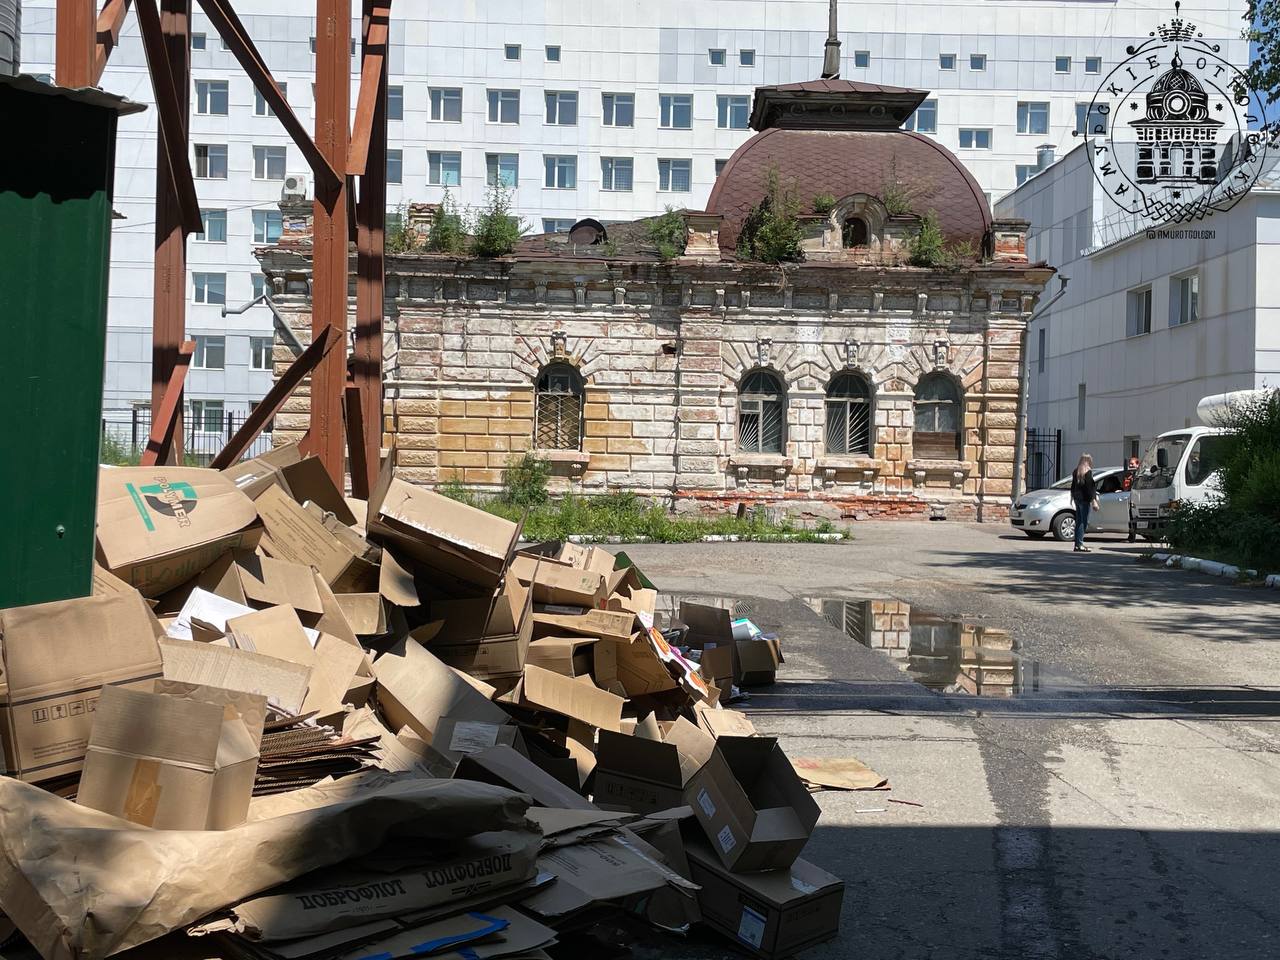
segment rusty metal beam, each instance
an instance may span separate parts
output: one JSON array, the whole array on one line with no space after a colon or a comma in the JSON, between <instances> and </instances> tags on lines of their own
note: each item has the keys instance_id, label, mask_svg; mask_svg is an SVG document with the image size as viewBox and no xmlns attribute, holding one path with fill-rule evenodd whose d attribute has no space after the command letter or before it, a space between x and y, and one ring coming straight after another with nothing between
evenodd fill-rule
<instances>
[{"instance_id":1,"label":"rusty metal beam","mask_svg":"<svg viewBox=\"0 0 1280 960\"><path fill-rule=\"evenodd\" d=\"M366 460L365 427L361 405L361 389L353 384L345 388L346 435L351 481L352 496L358 499L367 500L371 489L369 465Z\"/></svg>"},{"instance_id":2,"label":"rusty metal beam","mask_svg":"<svg viewBox=\"0 0 1280 960\"><path fill-rule=\"evenodd\" d=\"M57 0L56 10L55 59L55 83L63 87L76 88L93 86L96 81L93 72L95 49L95 30L96 15L92 0Z\"/></svg>"},{"instance_id":3,"label":"rusty metal beam","mask_svg":"<svg viewBox=\"0 0 1280 960\"><path fill-rule=\"evenodd\" d=\"M164 29L154 0L135 0L134 6L137 13L158 113L159 135L166 163L181 210L183 227L187 233L199 233L202 229L200 210L188 159L186 128L189 78L187 69L176 69L171 44L175 36ZM184 43L189 43L190 3L186 2L184 15L166 2L165 9L171 13L170 24L181 18L181 31ZM187 67L189 54L184 54L183 68Z\"/></svg>"},{"instance_id":4,"label":"rusty metal beam","mask_svg":"<svg viewBox=\"0 0 1280 960\"><path fill-rule=\"evenodd\" d=\"M293 362L248 416L242 426L209 465L215 469L223 469L237 462L265 427L276 415L300 383L341 341L341 335L330 326L325 328L317 338ZM314 396L314 382L311 390Z\"/></svg>"},{"instance_id":5,"label":"rusty metal beam","mask_svg":"<svg viewBox=\"0 0 1280 960\"><path fill-rule=\"evenodd\" d=\"M311 169L320 190L322 181L331 188L339 178L339 172L325 157L292 110L242 22L227 0L198 0L201 7L244 71L303 155Z\"/></svg>"},{"instance_id":6,"label":"rusty metal beam","mask_svg":"<svg viewBox=\"0 0 1280 960\"><path fill-rule=\"evenodd\" d=\"M96 41L92 75L94 86L99 83L111 54L119 42L119 37L131 0L107 0L98 16L95 29Z\"/></svg>"},{"instance_id":7,"label":"rusty metal beam","mask_svg":"<svg viewBox=\"0 0 1280 960\"><path fill-rule=\"evenodd\" d=\"M323 358L312 377L310 418L311 446L339 490L345 487L343 411L346 376L346 342L349 274L347 188L345 176L335 186L317 184L313 222L312 339L331 326L339 335L343 348ZM348 150L350 99L351 0L316 0L316 117L315 140L323 155L335 169L344 169Z\"/></svg>"},{"instance_id":8,"label":"rusty metal beam","mask_svg":"<svg viewBox=\"0 0 1280 960\"><path fill-rule=\"evenodd\" d=\"M186 239L183 206L168 167L168 151L161 129L156 146L156 198L154 244L151 407L158 409L166 393L166 388L179 357L179 347L186 338L185 316L188 293L186 269ZM190 0L161 0L160 22L163 44L158 56L166 61L174 83L180 116L181 148L185 163L187 119L189 108L189 46ZM167 452L169 462L181 463L183 458L182 402L178 403L173 441Z\"/></svg>"},{"instance_id":9,"label":"rusty metal beam","mask_svg":"<svg viewBox=\"0 0 1280 960\"><path fill-rule=\"evenodd\" d=\"M370 146L377 104L385 101L386 61L389 39L389 23L391 0L364 0L362 65L359 91L345 171L351 175L365 175L370 158Z\"/></svg>"},{"instance_id":10,"label":"rusty metal beam","mask_svg":"<svg viewBox=\"0 0 1280 960\"><path fill-rule=\"evenodd\" d=\"M160 404L153 408L152 425L148 443L140 459L140 466L150 466L171 462L169 457L176 429L181 420L182 400L185 377L196 346L194 341L185 341L178 347L176 359Z\"/></svg>"},{"instance_id":11,"label":"rusty metal beam","mask_svg":"<svg viewBox=\"0 0 1280 960\"><path fill-rule=\"evenodd\" d=\"M353 491L363 486L366 492L357 496L366 498L376 481L381 447L382 406L385 222L386 211L387 65L385 56L379 56L380 71L371 115L366 173L359 177L359 199L356 212L357 232L356 325L352 371L353 382L359 398L359 411L362 427L359 437L362 447L359 457L352 443L352 431L348 428L348 447ZM366 42L380 34L374 31L380 10L385 11L387 5L377 0L365 0L364 30ZM365 48L365 66L369 62L373 44L367 42ZM348 424L354 414L348 402Z\"/></svg>"}]
</instances>

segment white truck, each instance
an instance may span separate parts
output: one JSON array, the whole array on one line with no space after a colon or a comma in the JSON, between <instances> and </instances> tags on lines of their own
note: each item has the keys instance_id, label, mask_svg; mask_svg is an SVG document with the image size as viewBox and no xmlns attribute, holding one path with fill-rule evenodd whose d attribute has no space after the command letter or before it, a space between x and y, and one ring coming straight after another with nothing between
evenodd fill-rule
<instances>
[{"instance_id":1,"label":"white truck","mask_svg":"<svg viewBox=\"0 0 1280 960\"><path fill-rule=\"evenodd\" d=\"M1182 503L1199 503L1221 495L1216 473L1221 461L1224 439L1229 430L1218 425L1232 405L1260 395L1264 391L1244 390L1205 397L1197 404L1197 417L1205 424L1162 433L1147 448L1132 488L1130 506L1137 533L1149 540L1161 539L1171 513Z\"/></svg>"}]
</instances>

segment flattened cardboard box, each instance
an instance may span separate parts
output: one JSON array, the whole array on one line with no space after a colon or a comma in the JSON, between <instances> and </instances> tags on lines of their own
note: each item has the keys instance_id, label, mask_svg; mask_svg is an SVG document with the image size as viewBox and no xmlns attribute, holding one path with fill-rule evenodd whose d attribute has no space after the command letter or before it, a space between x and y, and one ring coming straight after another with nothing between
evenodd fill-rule
<instances>
[{"instance_id":1,"label":"flattened cardboard box","mask_svg":"<svg viewBox=\"0 0 1280 960\"><path fill-rule=\"evenodd\" d=\"M791 865L804 847L818 820L820 810L774 738L754 737L720 737L708 761L691 780L685 793L687 801L724 866L735 873L786 868Z\"/></svg>"},{"instance_id":2,"label":"flattened cardboard box","mask_svg":"<svg viewBox=\"0 0 1280 960\"><path fill-rule=\"evenodd\" d=\"M5 766L8 773L28 782L39 782L80 771L101 689L105 683L147 690L162 674L162 662L150 610L138 591L119 592L0 611L0 631L3 635L4 676L0 689L5 691L0 710L0 724L4 729Z\"/></svg>"},{"instance_id":3,"label":"flattened cardboard box","mask_svg":"<svg viewBox=\"0 0 1280 960\"><path fill-rule=\"evenodd\" d=\"M441 718L451 716L457 719L504 723L509 717L501 708L487 699L452 669L414 640L406 638L374 661L374 673L377 679L377 700L393 730L407 725L430 744Z\"/></svg>"},{"instance_id":4,"label":"flattened cardboard box","mask_svg":"<svg viewBox=\"0 0 1280 960\"><path fill-rule=\"evenodd\" d=\"M97 548L104 567L145 594L154 598L196 576L226 552L236 548L253 549L261 535L253 502L219 471L197 468L167 467L101 468L99 476L97 508Z\"/></svg>"},{"instance_id":5,"label":"flattened cardboard box","mask_svg":"<svg viewBox=\"0 0 1280 960\"><path fill-rule=\"evenodd\" d=\"M526 663L566 676L573 677L589 674L592 670L593 650L596 640L584 637L546 637L531 643L526 654Z\"/></svg>"},{"instance_id":6,"label":"flattened cardboard box","mask_svg":"<svg viewBox=\"0 0 1280 960\"><path fill-rule=\"evenodd\" d=\"M589 676L571 678L534 666L526 666L520 689L520 702L522 706L551 711L600 729L616 732L620 730L621 714L625 701L620 697L597 687Z\"/></svg>"},{"instance_id":7,"label":"flattened cardboard box","mask_svg":"<svg viewBox=\"0 0 1280 960\"><path fill-rule=\"evenodd\" d=\"M501 786L529 795L537 806L568 810L597 810L593 804L509 746L499 744L481 751L463 756L454 774L454 779L467 779Z\"/></svg>"},{"instance_id":8,"label":"flattened cardboard box","mask_svg":"<svg viewBox=\"0 0 1280 960\"><path fill-rule=\"evenodd\" d=\"M322 520L295 501L280 487L270 487L253 503L269 538L272 554L288 561L315 567L335 593L355 593L376 591L378 586L377 551L362 540L354 532L347 530L348 536L331 531Z\"/></svg>"},{"instance_id":9,"label":"flattened cardboard box","mask_svg":"<svg viewBox=\"0 0 1280 960\"><path fill-rule=\"evenodd\" d=\"M600 730L593 796L595 804L606 810L620 810L646 814L681 806L684 802L684 788L709 757L715 746L715 740L682 717L671 726L663 739L650 739L639 734L631 736Z\"/></svg>"},{"instance_id":10,"label":"flattened cardboard box","mask_svg":"<svg viewBox=\"0 0 1280 960\"><path fill-rule=\"evenodd\" d=\"M698 839L686 843L685 851L691 870L691 879L702 887L697 896L703 922L735 941L739 947L764 960L780 960L808 947L831 939L837 936L845 882L801 858L786 869L748 874L732 873L725 869L711 849Z\"/></svg>"},{"instance_id":11,"label":"flattened cardboard box","mask_svg":"<svg viewBox=\"0 0 1280 960\"><path fill-rule=\"evenodd\" d=\"M443 625L430 641L430 650L443 661L475 678L490 681L519 678L524 667L533 628L531 591L510 576L492 599L479 598L432 602L432 615L443 619Z\"/></svg>"},{"instance_id":12,"label":"flattened cardboard box","mask_svg":"<svg viewBox=\"0 0 1280 960\"><path fill-rule=\"evenodd\" d=\"M532 587L534 602L548 604L562 604L593 608L601 606L607 595L607 578L601 573L584 569L578 569L525 554L517 554L510 565L509 575Z\"/></svg>"},{"instance_id":13,"label":"flattened cardboard box","mask_svg":"<svg viewBox=\"0 0 1280 960\"><path fill-rule=\"evenodd\" d=\"M221 472L239 489L252 499L256 499L264 490L273 485L284 486L287 492L287 483L283 481L282 469L302 459L299 444L293 443L271 449L257 457L236 463Z\"/></svg>"}]
</instances>

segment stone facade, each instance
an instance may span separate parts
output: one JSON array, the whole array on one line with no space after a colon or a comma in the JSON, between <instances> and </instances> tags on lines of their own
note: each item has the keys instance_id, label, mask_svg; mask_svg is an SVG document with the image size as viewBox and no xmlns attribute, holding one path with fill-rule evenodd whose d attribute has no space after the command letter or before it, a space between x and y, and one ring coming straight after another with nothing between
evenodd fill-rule
<instances>
[{"instance_id":1,"label":"stone facade","mask_svg":"<svg viewBox=\"0 0 1280 960\"><path fill-rule=\"evenodd\" d=\"M1005 517L1014 468L1023 332L1050 271L1027 263L1020 246L1021 226L1002 225L994 260L951 271L847 262L808 262L778 266L742 263L714 256L714 217L690 216L690 255L671 262L541 255L485 260L417 254L387 259L383 446L394 449L400 476L426 485L452 481L495 490L510 459L531 450L552 461L557 487L584 493L626 490L670 500L678 509L721 512L742 503L782 506L793 515L836 519L907 515L992 520ZM548 364L567 364L582 377L581 442L573 449L539 450L535 445L535 385ZM923 459L913 449L913 405L918 381L935 371L951 378L960 393L960 447L955 459ZM284 341L310 338L309 263L305 247L286 243L260 254L281 316L294 337L278 336L277 367L293 356ZM867 455L829 454L825 445L826 391L833 376L856 371L870 384L873 431ZM781 452L742 452L739 448L739 385L756 370L770 371L786 385ZM297 439L308 426L305 384L275 420L276 440Z\"/></svg>"}]
</instances>

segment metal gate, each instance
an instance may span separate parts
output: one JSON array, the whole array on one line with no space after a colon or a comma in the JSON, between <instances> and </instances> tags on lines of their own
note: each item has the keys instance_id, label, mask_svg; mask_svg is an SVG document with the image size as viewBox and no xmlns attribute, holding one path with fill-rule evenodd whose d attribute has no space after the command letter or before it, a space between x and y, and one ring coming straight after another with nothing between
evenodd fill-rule
<instances>
[{"instance_id":1,"label":"metal gate","mask_svg":"<svg viewBox=\"0 0 1280 960\"><path fill-rule=\"evenodd\" d=\"M1026 431L1026 490L1030 491L1048 487L1060 477L1061 473L1062 430L1038 430L1030 427Z\"/></svg>"}]
</instances>

